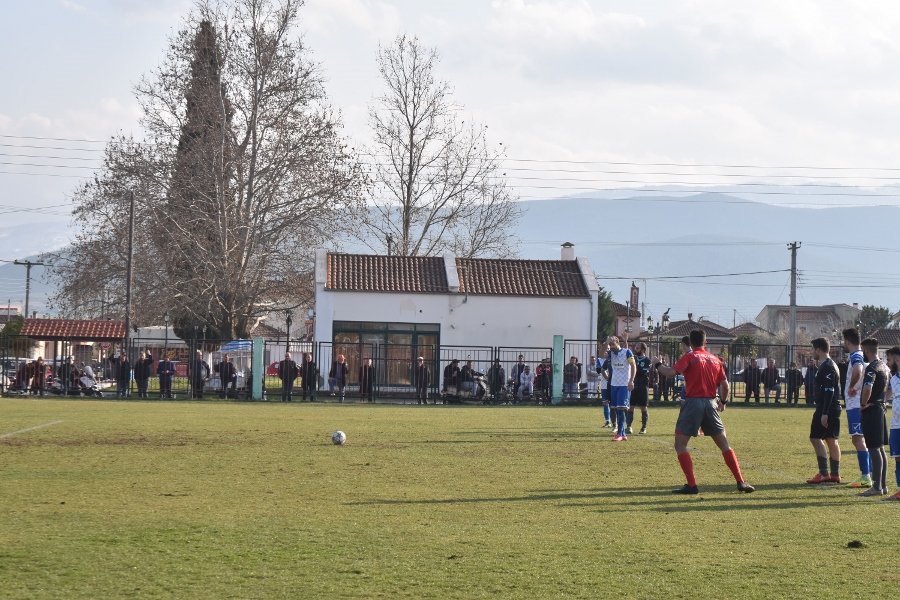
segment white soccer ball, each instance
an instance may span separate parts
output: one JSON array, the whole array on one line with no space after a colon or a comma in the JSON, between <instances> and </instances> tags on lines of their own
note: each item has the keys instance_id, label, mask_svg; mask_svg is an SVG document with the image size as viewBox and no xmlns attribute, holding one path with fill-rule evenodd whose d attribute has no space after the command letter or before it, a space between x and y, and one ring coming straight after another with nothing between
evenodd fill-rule
<instances>
[{"instance_id":1,"label":"white soccer ball","mask_svg":"<svg viewBox=\"0 0 900 600\"><path fill-rule=\"evenodd\" d=\"M338 430L332 433L331 439L334 445L342 445L346 442L347 436L343 431Z\"/></svg>"}]
</instances>

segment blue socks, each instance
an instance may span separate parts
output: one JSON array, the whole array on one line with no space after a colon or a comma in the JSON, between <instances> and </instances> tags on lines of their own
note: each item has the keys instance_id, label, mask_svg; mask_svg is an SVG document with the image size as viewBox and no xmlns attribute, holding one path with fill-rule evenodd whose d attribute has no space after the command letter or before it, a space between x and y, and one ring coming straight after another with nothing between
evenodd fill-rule
<instances>
[{"instance_id":1,"label":"blue socks","mask_svg":"<svg viewBox=\"0 0 900 600\"><path fill-rule=\"evenodd\" d=\"M871 466L871 459L870 454L868 450L858 450L857 454L860 471L863 476L871 476L872 471Z\"/></svg>"},{"instance_id":2,"label":"blue socks","mask_svg":"<svg viewBox=\"0 0 900 600\"><path fill-rule=\"evenodd\" d=\"M604 418L606 423L610 422L611 412L610 413L610 408L608 404L604 404L603 407L603 412Z\"/></svg>"},{"instance_id":3,"label":"blue socks","mask_svg":"<svg viewBox=\"0 0 900 600\"><path fill-rule=\"evenodd\" d=\"M618 411L618 419L617 426L618 424L619 435L624 436L626 435L627 423L627 417L625 411Z\"/></svg>"}]
</instances>

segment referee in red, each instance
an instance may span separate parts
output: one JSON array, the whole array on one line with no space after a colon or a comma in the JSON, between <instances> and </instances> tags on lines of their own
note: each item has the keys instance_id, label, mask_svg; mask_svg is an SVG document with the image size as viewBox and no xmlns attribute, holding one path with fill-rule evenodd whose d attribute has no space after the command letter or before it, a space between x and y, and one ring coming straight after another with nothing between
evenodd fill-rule
<instances>
[{"instance_id":1,"label":"referee in red","mask_svg":"<svg viewBox=\"0 0 900 600\"><path fill-rule=\"evenodd\" d=\"M725 432L725 428L719 413L724 410L730 387L720 357L705 351L706 337L702 330L693 330L689 335L692 351L683 355L672 368L657 362L656 367L661 375L668 377L681 373L685 379L685 400L676 424L675 439L675 450L687 481L683 487L673 490L676 494L695 494L699 492L695 478L692 460L688 446L691 437L696 437L701 429L715 442L722 452L725 461L735 477L738 491L749 493L756 489L744 480L736 454L729 444Z\"/></svg>"}]
</instances>

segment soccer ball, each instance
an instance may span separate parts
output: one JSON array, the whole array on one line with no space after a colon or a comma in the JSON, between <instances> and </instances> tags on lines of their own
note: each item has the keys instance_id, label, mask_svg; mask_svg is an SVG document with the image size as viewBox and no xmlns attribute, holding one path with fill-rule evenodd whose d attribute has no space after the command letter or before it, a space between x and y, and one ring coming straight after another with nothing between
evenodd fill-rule
<instances>
[{"instance_id":1,"label":"soccer ball","mask_svg":"<svg viewBox=\"0 0 900 600\"><path fill-rule=\"evenodd\" d=\"M343 431L338 430L332 433L331 439L334 445L342 445L346 442L347 436Z\"/></svg>"}]
</instances>

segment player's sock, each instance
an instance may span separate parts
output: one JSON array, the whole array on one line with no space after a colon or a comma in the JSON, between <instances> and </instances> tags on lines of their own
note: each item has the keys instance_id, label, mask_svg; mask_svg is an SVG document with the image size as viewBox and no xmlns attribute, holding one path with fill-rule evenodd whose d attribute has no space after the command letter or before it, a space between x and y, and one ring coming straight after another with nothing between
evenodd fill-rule
<instances>
[{"instance_id":1,"label":"player's sock","mask_svg":"<svg viewBox=\"0 0 900 600\"><path fill-rule=\"evenodd\" d=\"M683 452L678 454L678 460L683 471L688 485L694 487L697 485L693 468L692 458L689 452Z\"/></svg>"},{"instance_id":2,"label":"player's sock","mask_svg":"<svg viewBox=\"0 0 900 600\"><path fill-rule=\"evenodd\" d=\"M840 477L840 460L829 459L830 464L831 476L836 477Z\"/></svg>"},{"instance_id":3,"label":"player's sock","mask_svg":"<svg viewBox=\"0 0 900 600\"><path fill-rule=\"evenodd\" d=\"M604 404L603 407L603 413L605 421L605 422L609 423L610 422L611 414L610 408L608 404Z\"/></svg>"},{"instance_id":4,"label":"player's sock","mask_svg":"<svg viewBox=\"0 0 900 600\"><path fill-rule=\"evenodd\" d=\"M731 470L735 478L738 483L744 481L738 460L733 448L723 452L723 457L730 470Z\"/></svg>"},{"instance_id":5,"label":"player's sock","mask_svg":"<svg viewBox=\"0 0 900 600\"><path fill-rule=\"evenodd\" d=\"M619 411L618 417L618 421L619 431L621 436L626 436L627 429L628 423L627 425L628 418L624 411Z\"/></svg>"},{"instance_id":6,"label":"player's sock","mask_svg":"<svg viewBox=\"0 0 900 600\"><path fill-rule=\"evenodd\" d=\"M634 414L632 411L628 411L627 414L627 427L631 427L633 423L634 418Z\"/></svg>"},{"instance_id":7,"label":"player's sock","mask_svg":"<svg viewBox=\"0 0 900 600\"><path fill-rule=\"evenodd\" d=\"M646 429L648 421L648 412L644 411L646 412L642 412L642 429Z\"/></svg>"},{"instance_id":8,"label":"player's sock","mask_svg":"<svg viewBox=\"0 0 900 600\"><path fill-rule=\"evenodd\" d=\"M882 472L883 458L882 460L883 449L875 449L870 455L872 466L871 476L872 474L873 487L879 490L882 489Z\"/></svg>"},{"instance_id":9,"label":"player's sock","mask_svg":"<svg viewBox=\"0 0 900 600\"><path fill-rule=\"evenodd\" d=\"M819 472L822 476L828 476L828 461L827 457L819 456L817 454L817 460Z\"/></svg>"},{"instance_id":10,"label":"player's sock","mask_svg":"<svg viewBox=\"0 0 900 600\"><path fill-rule=\"evenodd\" d=\"M872 473L871 464L871 459L870 454L868 450L858 450L857 452L858 462L861 473L864 477L868 476Z\"/></svg>"}]
</instances>

